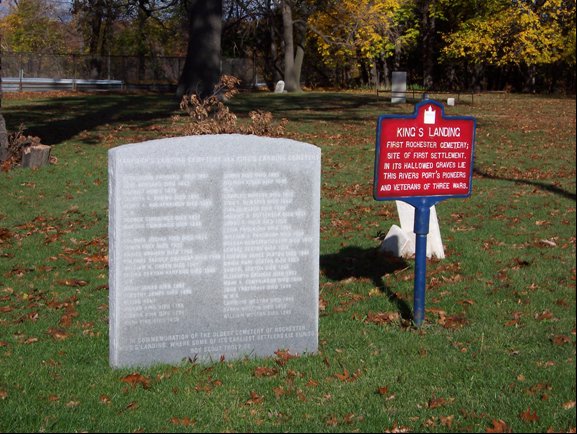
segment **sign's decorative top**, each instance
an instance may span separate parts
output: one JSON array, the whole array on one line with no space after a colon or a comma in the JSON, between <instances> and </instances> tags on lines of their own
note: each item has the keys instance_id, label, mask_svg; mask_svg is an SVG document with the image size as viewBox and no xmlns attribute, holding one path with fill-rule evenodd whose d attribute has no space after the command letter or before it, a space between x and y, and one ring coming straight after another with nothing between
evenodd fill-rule
<instances>
[{"instance_id":1,"label":"sign's decorative top","mask_svg":"<svg viewBox=\"0 0 577 434\"><path fill-rule=\"evenodd\" d=\"M374 189L374 199L379 200L399 200L417 198L435 198L435 203L447 198L470 196L472 189L472 174L476 121L473 117L445 116L442 104L431 100L426 100L416 105L413 115L384 115L379 118L377 132Z\"/></svg>"}]
</instances>

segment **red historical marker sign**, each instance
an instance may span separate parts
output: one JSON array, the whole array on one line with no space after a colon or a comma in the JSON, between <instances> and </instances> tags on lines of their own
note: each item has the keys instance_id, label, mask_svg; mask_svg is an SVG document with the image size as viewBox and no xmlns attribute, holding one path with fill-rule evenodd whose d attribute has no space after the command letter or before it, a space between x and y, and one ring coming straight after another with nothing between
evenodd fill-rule
<instances>
[{"instance_id":1,"label":"red historical marker sign","mask_svg":"<svg viewBox=\"0 0 577 434\"><path fill-rule=\"evenodd\" d=\"M405 198L436 197L440 199L470 196L472 189L472 171L476 121L471 117L445 116L442 104L427 99L417 105L413 114L408 116L398 115L382 115L378 122L375 167L374 196L376 200L401 200Z\"/></svg>"}]
</instances>

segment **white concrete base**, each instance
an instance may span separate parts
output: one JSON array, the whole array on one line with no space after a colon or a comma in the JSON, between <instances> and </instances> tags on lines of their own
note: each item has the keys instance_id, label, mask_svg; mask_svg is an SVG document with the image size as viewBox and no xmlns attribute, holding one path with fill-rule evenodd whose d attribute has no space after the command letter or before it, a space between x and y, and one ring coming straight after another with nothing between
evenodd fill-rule
<instances>
[{"instance_id":1,"label":"white concrete base","mask_svg":"<svg viewBox=\"0 0 577 434\"><path fill-rule=\"evenodd\" d=\"M401 227L393 225L387 234L381 245L380 249L393 255L399 257L412 257L415 253L414 215L415 211L413 206L401 201L396 201ZM436 210L434 206L431 209L429 228L429 233L427 237L427 258L435 257L439 259L445 258L444 250Z\"/></svg>"}]
</instances>

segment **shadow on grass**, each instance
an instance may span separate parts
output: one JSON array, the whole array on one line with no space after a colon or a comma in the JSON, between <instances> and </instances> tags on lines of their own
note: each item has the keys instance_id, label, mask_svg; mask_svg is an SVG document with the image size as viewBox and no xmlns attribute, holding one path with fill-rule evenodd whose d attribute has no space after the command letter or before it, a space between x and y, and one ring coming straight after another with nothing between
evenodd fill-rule
<instances>
[{"instance_id":1,"label":"shadow on grass","mask_svg":"<svg viewBox=\"0 0 577 434\"><path fill-rule=\"evenodd\" d=\"M575 194L551 184L525 179L509 178L490 174L475 166L474 170L474 174L487 179L499 180L530 185L542 190L555 194L573 201L577 201L577 196Z\"/></svg>"},{"instance_id":2,"label":"shadow on grass","mask_svg":"<svg viewBox=\"0 0 577 434\"><path fill-rule=\"evenodd\" d=\"M24 124L26 134L40 137L43 143L49 145L56 145L76 137L79 133L86 132L90 133L108 124L117 126L123 124L133 128L144 127L154 123L170 123L170 118L176 113L181 113L175 96L171 94L135 94L116 93L112 94L80 94L62 97L41 97L21 106L13 105L3 108L9 130L16 130L20 124ZM376 118L378 114L386 112L405 113L412 113L412 105L391 105L384 99L370 93L320 92L307 92L298 94L247 93L238 95L227 104L233 111L243 117L248 117L248 113L255 110L270 111L276 118L285 118L294 122L366 122ZM87 145L99 144L98 135L89 135L81 141Z\"/></svg>"},{"instance_id":3,"label":"shadow on grass","mask_svg":"<svg viewBox=\"0 0 577 434\"><path fill-rule=\"evenodd\" d=\"M99 127L109 124L138 124L144 126L152 122L170 122L170 118L178 107L178 103L173 95L159 95L108 94L104 95L81 95L68 97L46 98L20 107L15 105L3 109L10 130L16 130L21 123L25 126L25 134L41 137L42 143L49 145L56 145L71 139L83 131L91 132ZM93 145L100 143L94 136L90 136L82 143Z\"/></svg>"},{"instance_id":4,"label":"shadow on grass","mask_svg":"<svg viewBox=\"0 0 577 434\"><path fill-rule=\"evenodd\" d=\"M383 276L408 267L408 263L403 259L385 255L379 252L377 248L364 249L357 247L345 247L335 254L322 255L320 259L320 265L321 271L328 279L340 281L352 278L367 278L388 297L389 301L394 305L404 320L412 320L413 318L411 307L388 287L384 283Z\"/></svg>"},{"instance_id":5,"label":"shadow on grass","mask_svg":"<svg viewBox=\"0 0 577 434\"><path fill-rule=\"evenodd\" d=\"M383 98L379 98L374 94L369 93L309 92L311 93L285 94L279 95L267 93L257 94L241 94L230 102L231 110L246 113L255 110L261 110L270 111L275 117L286 118L290 121L300 121L363 122L376 120L375 113L383 112L405 110L404 108L390 106Z\"/></svg>"}]
</instances>

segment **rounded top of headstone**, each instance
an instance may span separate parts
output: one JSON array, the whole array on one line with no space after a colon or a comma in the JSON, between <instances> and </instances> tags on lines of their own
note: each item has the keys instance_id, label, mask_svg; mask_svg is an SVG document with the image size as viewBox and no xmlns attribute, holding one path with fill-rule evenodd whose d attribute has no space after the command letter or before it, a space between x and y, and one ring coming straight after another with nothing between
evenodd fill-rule
<instances>
[{"instance_id":1,"label":"rounded top of headstone","mask_svg":"<svg viewBox=\"0 0 577 434\"><path fill-rule=\"evenodd\" d=\"M233 154L250 156L263 154L270 155L304 154L320 156L320 148L310 144L284 138L274 138L251 135L230 134L222 135L201 135L167 138L123 145L109 150L109 157L120 156L128 153L133 156L152 157L158 156L158 158L178 155L179 152L183 152L182 156L194 156L198 157Z\"/></svg>"}]
</instances>

